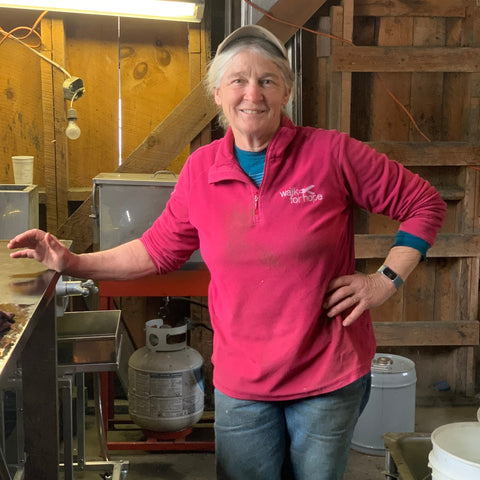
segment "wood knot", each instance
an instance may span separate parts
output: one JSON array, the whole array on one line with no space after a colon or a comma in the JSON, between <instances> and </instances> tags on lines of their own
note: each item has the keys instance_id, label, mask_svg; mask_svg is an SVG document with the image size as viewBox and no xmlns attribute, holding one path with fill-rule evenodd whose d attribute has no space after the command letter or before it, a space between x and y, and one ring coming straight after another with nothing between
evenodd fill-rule
<instances>
[{"instance_id":1,"label":"wood knot","mask_svg":"<svg viewBox=\"0 0 480 480\"><path fill-rule=\"evenodd\" d=\"M134 70L133 75L135 79L139 80L143 79L146 75L148 71L148 65L146 62L142 62L136 65Z\"/></svg>"}]
</instances>

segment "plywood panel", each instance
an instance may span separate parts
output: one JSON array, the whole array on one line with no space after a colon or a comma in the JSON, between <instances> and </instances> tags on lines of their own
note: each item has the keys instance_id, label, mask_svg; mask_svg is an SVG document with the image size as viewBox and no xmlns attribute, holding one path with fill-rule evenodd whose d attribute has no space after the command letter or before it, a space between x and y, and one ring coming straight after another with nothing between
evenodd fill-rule
<instances>
[{"instance_id":1,"label":"plywood panel","mask_svg":"<svg viewBox=\"0 0 480 480\"><path fill-rule=\"evenodd\" d=\"M132 19L122 19L120 23L120 73L122 104L122 158L126 159L150 133L184 98L190 90L189 81L188 24L177 22L143 21ZM188 153L187 149L182 152L183 164Z\"/></svg>"},{"instance_id":2,"label":"plywood panel","mask_svg":"<svg viewBox=\"0 0 480 480\"><path fill-rule=\"evenodd\" d=\"M69 186L74 187L91 186L93 177L99 173L113 171L118 164L118 99L119 95L118 84L118 34L117 19L112 17L101 17L81 15L66 15L65 20L67 68L71 75L82 78L86 89L85 94L72 104L78 114L78 124L83 133L76 141L68 140L69 162ZM71 102L66 101L65 108L69 108Z\"/></svg>"},{"instance_id":3,"label":"plywood panel","mask_svg":"<svg viewBox=\"0 0 480 480\"><path fill-rule=\"evenodd\" d=\"M29 50L11 39L6 39L0 46L0 183L14 183L13 170L11 163L11 155L31 155L35 156L34 177L34 182L39 185L44 186L43 165L43 148L42 105L38 100L41 96L40 67L42 60ZM19 15L16 11L3 10L0 19L0 27L7 31L19 26L25 25L32 26L39 14ZM39 44L38 39L25 39L26 43Z\"/></svg>"}]
</instances>

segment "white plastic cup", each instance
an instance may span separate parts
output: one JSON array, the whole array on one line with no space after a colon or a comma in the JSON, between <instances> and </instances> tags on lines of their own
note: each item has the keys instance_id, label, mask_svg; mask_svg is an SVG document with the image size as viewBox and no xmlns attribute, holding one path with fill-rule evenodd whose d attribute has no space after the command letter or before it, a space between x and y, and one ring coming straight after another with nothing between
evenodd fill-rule
<instances>
[{"instance_id":1,"label":"white plastic cup","mask_svg":"<svg viewBox=\"0 0 480 480\"><path fill-rule=\"evenodd\" d=\"M14 175L15 184L33 184L33 168L34 156L12 156L12 160Z\"/></svg>"}]
</instances>

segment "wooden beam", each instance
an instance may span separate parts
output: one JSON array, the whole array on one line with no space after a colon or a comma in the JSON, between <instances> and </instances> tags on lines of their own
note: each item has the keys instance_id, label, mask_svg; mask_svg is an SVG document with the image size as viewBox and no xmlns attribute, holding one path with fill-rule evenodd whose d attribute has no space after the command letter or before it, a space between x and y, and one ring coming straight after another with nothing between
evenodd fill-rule
<instances>
[{"instance_id":1,"label":"wooden beam","mask_svg":"<svg viewBox=\"0 0 480 480\"><path fill-rule=\"evenodd\" d=\"M480 257L480 236L475 234L451 234L446 233L438 235L434 244L428 253L428 257L433 258L459 258ZM385 258L387 254L394 242L395 236L391 235L365 234L357 234L355 237L355 257L358 259L364 259Z\"/></svg>"},{"instance_id":2,"label":"wooden beam","mask_svg":"<svg viewBox=\"0 0 480 480\"><path fill-rule=\"evenodd\" d=\"M332 68L338 71L363 72L480 72L480 48L468 47L402 47L382 47L348 46L342 45L334 48L332 56Z\"/></svg>"},{"instance_id":3,"label":"wooden beam","mask_svg":"<svg viewBox=\"0 0 480 480\"><path fill-rule=\"evenodd\" d=\"M464 142L433 142L429 143L425 142L368 142L368 144L378 152L386 154L390 158L395 160L406 166L476 166L480 165L480 145Z\"/></svg>"},{"instance_id":4,"label":"wooden beam","mask_svg":"<svg viewBox=\"0 0 480 480\"><path fill-rule=\"evenodd\" d=\"M151 173L166 168L169 164L210 122L217 112L217 107L212 100L207 97L203 84L200 82L185 98L149 135L116 170L116 172L143 173Z\"/></svg>"},{"instance_id":5,"label":"wooden beam","mask_svg":"<svg viewBox=\"0 0 480 480\"><path fill-rule=\"evenodd\" d=\"M419 17L423 16L432 17L456 17L465 18L467 5L471 3L470 0L443 0L440 2L437 0L423 0L420 2L406 2L403 0L355 0L355 16L373 16L377 17L390 16L395 17L406 16Z\"/></svg>"},{"instance_id":6,"label":"wooden beam","mask_svg":"<svg viewBox=\"0 0 480 480\"><path fill-rule=\"evenodd\" d=\"M392 321L388 322L373 322L377 346L460 346L479 345L479 339L480 325L478 321L416 321L412 322L404 321L398 322Z\"/></svg>"}]
</instances>

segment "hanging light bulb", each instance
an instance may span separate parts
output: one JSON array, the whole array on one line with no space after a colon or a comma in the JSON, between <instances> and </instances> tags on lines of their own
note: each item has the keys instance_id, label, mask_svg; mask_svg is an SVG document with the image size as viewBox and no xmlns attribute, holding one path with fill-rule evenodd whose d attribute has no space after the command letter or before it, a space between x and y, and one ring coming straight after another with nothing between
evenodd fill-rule
<instances>
[{"instance_id":1,"label":"hanging light bulb","mask_svg":"<svg viewBox=\"0 0 480 480\"><path fill-rule=\"evenodd\" d=\"M78 139L81 133L81 131L76 121L77 119L77 113L75 109L71 108L72 109L68 109L67 114L68 125L65 131L66 135L69 139L74 140Z\"/></svg>"}]
</instances>

